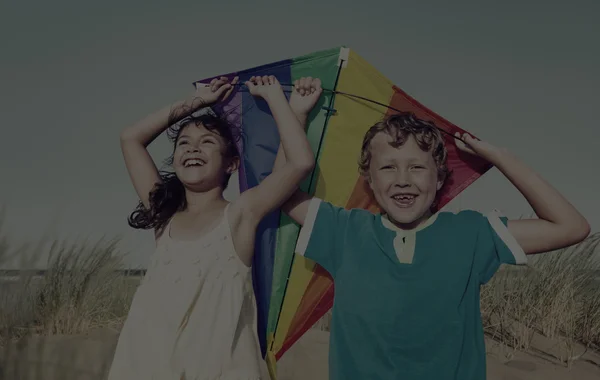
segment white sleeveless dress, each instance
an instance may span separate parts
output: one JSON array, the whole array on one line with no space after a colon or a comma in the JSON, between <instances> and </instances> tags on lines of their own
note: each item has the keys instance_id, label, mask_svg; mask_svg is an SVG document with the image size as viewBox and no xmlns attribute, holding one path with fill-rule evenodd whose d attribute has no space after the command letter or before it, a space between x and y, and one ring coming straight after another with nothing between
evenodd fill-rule
<instances>
[{"instance_id":1,"label":"white sleeveless dress","mask_svg":"<svg viewBox=\"0 0 600 380\"><path fill-rule=\"evenodd\" d=\"M121 332L108 378L110 380L261 380L261 358L256 332L256 311L251 279L251 269L244 264L235 252L228 218L227 205L221 222L212 231L194 241L181 241L170 238L170 222L157 242L157 248L152 258L146 274L134 297L129 314Z\"/></svg>"}]
</instances>

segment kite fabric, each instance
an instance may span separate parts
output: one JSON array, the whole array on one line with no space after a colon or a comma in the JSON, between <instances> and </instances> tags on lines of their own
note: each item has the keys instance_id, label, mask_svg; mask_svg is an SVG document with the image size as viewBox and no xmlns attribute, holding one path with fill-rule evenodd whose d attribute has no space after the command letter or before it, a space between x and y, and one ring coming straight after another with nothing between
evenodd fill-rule
<instances>
[{"instance_id":1,"label":"kite fabric","mask_svg":"<svg viewBox=\"0 0 600 380\"><path fill-rule=\"evenodd\" d=\"M333 204L347 208L361 208L379 212L367 185L358 172L358 162L363 136L369 127L386 116L401 111L411 111L421 118L432 122L442 130L448 152L448 166L453 174L439 193L436 209L440 209L491 168L490 164L474 156L464 155L458 151L453 138L454 133L464 131L425 107L396 86L356 53L345 47L337 47L240 71L204 79L193 84L208 83L215 77L227 76L231 81L237 75L241 84L253 76L274 75L283 86L288 97L294 81L307 76L320 79L324 90L307 123L307 136L316 158L317 164L313 172L301 185L302 190ZM330 275L316 263L294 252L299 232L299 226L278 209L268 215L260 224L257 233L253 266L253 283L257 304L257 328L262 354L266 359L272 379L276 378L276 363L287 350L333 306L334 288ZM275 122L265 101L254 97L242 86L236 86L232 95L224 104L218 105L219 111L227 113L229 119L243 136L238 143L241 160L239 175L239 187L242 192L259 184L272 170L280 140Z\"/></svg>"}]
</instances>

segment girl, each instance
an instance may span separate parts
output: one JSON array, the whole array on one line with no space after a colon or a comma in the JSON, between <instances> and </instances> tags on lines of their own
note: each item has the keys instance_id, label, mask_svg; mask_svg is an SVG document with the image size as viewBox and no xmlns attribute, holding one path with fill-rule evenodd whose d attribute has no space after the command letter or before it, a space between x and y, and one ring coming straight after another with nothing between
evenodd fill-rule
<instances>
[{"instance_id":1,"label":"girl","mask_svg":"<svg viewBox=\"0 0 600 380\"><path fill-rule=\"evenodd\" d=\"M246 84L251 94L264 99L270 108L279 130L281 142L287 154L287 162L281 169L267 177L261 184L242 193L236 201L229 203L222 196L229 177L238 167L240 162L231 128L225 120L209 114L194 116L194 112L229 96L238 78L229 83L224 77L198 89L195 98L161 109L121 133L121 145L126 165L134 186L140 198L140 204L128 220L134 228L154 229L157 245L146 275L135 295L130 312L121 333L108 380L260 379L259 351L254 329L254 302L251 284L251 267L256 227L264 216L281 205L297 188L314 166L313 154L302 128L275 77L252 77ZM160 175L145 147L174 122L180 125L171 127L174 150L171 161L175 173ZM296 103L314 104L321 92L318 81L319 88L292 93Z\"/></svg>"}]
</instances>

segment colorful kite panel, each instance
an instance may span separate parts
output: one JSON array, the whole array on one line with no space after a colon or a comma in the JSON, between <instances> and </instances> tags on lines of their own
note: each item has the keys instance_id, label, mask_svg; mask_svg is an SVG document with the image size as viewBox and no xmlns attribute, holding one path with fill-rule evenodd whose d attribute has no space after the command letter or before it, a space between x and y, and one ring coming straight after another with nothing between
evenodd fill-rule
<instances>
[{"instance_id":1,"label":"colorful kite panel","mask_svg":"<svg viewBox=\"0 0 600 380\"><path fill-rule=\"evenodd\" d=\"M471 156L460 155L451 136L456 132L465 132L425 107L396 86L352 50L342 47L330 49L225 75L231 79L238 75L242 84L252 76L263 75L275 75L282 84L287 85L304 76L319 77L325 91L309 118L307 130L308 139L317 158L317 165L313 173L301 186L302 190L339 206L379 211L363 179L359 176L357 164L363 136L369 127L387 115L400 111L412 111L419 117L432 121L443 131L448 151L448 165L453 175L442 189L438 198L437 209L441 208L492 167L488 163ZM312 261L294 253L300 228L284 214L276 211L266 217L258 228L253 267L253 281L258 311L257 329L263 356L267 359L272 378L275 378L275 362L312 326L332 307L334 296L333 283L328 273ZM220 106L220 110L228 113L231 121L242 133L243 137L238 145L242 158L239 177L240 193L255 186L271 173L279 144L279 135L274 121L265 102L250 95L244 86L239 86L227 103ZM196 82L209 83L212 77Z\"/></svg>"}]
</instances>

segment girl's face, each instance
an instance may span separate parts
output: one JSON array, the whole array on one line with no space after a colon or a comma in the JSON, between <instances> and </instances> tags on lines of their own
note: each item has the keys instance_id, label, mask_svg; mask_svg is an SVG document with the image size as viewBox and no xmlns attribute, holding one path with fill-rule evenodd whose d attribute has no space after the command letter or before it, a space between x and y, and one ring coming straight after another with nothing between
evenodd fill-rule
<instances>
[{"instance_id":1,"label":"girl's face","mask_svg":"<svg viewBox=\"0 0 600 380\"><path fill-rule=\"evenodd\" d=\"M196 125L191 123L183 127L175 143L175 147L173 157L173 165L176 175L186 188L195 191L206 191L215 187L224 186L225 179L237 169L238 160L232 159L225 157L226 147L226 141L217 132L206 129L202 124Z\"/></svg>"},{"instance_id":2,"label":"girl's face","mask_svg":"<svg viewBox=\"0 0 600 380\"><path fill-rule=\"evenodd\" d=\"M423 151L418 145L414 136L410 136L404 144L396 148L389 144L394 140L386 133L378 133L371 142L370 149L372 153L370 162L368 182L380 207L387 213L391 220L406 228L413 228L419 225L428 215L437 192L443 184L438 178L437 166L431 152Z\"/></svg>"}]
</instances>

